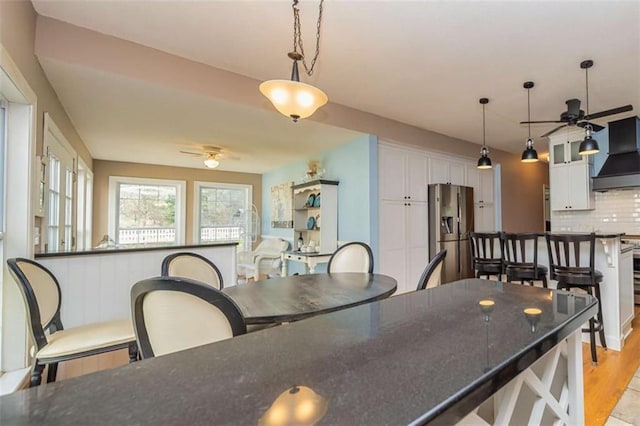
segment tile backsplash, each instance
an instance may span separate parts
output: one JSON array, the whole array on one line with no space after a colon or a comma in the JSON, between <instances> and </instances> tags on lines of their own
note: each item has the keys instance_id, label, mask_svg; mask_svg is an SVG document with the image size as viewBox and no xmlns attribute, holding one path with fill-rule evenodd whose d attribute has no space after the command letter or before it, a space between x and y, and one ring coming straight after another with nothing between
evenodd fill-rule
<instances>
[{"instance_id":1,"label":"tile backsplash","mask_svg":"<svg viewBox=\"0 0 640 426\"><path fill-rule=\"evenodd\" d=\"M629 190L611 190L607 192L595 192L595 209L584 211L551 211L551 225L552 231L597 232L622 232L632 235L640 235L640 187Z\"/></svg>"}]
</instances>

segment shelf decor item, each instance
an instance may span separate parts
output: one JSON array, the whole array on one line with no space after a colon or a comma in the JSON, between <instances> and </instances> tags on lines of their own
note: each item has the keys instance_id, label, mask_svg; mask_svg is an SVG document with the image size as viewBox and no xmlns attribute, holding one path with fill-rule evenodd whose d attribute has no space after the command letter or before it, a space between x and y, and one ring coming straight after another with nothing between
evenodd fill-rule
<instances>
[{"instance_id":1,"label":"shelf decor item","mask_svg":"<svg viewBox=\"0 0 640 426\"><path fill-rule=\"evenodd\" d=\"M315 199L313 205L313 207L319 208L321 205L321 195L319 192L316 196L315 194Z\"/></svg>"},{"instance_id":2,"label":"shelf decor item","mask_svg":"<svg viewBox=\"0 0 640 426\"><path fill-rule=\"evenodd\" d=\"M316 229L320 230L320 214L318 214L315 218L315 225Z\"/></svg>"},{"instance_id":3,"label":"shelf decor item","mask_svg":"<svg viewBox=\"0 0 640 426\"><path fill-rule=\"evenodd\" d=\"M307 223L307 229L309 230L313 230L315 227L315 218L312 216L308 218Z\"/></svg>"},{"instance_id":4,"label":"shelf decor item","mask_svg":"<svg viewBox=\"0 0 640 426\"><path fill-rule=\"evenodd\" d=\"M313 207L315 203L315 194L310 194L307 199L306 204L305 202L305 207Z\"/></svg>"},{"instance_id":5,"label":"shelf decor item","mask_svg":"<svg viewBox=\"0 0 640 426\"><path fill-rule=\"evenodd\" d=\"M271 187L272 217L271 224L272 228L293 228L293 189L292 191L293 182L288 182L277 185Z\"/></svg>"}]
</instances>

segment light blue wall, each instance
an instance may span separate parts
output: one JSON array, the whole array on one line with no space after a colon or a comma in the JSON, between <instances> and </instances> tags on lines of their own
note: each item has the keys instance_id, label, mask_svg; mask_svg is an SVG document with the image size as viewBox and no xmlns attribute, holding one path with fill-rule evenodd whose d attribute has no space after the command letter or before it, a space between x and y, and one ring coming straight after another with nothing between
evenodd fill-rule
<instances>
[{"instance_id":1,"label":"light blue wall","mask_svg":"<svg viewBox=\"0 0 640 426\"><path fill-rule=\"evenodd\" d=\"M288 181L300 183L305 175L308 159L318 159L325 170L324 179L339 181L338 190L338 241L363 241L371 246L377 260L377 229L378 223L377 200L377 179L378 171L377 148L377 136L367 135L353 141L263 174L262 183L263 216L262 221L263 235L278 236L293 242L294 237L292 229L271 228L271 187ZM297 272L290 262L291 272Z\"/></svg>"}]
</instances>

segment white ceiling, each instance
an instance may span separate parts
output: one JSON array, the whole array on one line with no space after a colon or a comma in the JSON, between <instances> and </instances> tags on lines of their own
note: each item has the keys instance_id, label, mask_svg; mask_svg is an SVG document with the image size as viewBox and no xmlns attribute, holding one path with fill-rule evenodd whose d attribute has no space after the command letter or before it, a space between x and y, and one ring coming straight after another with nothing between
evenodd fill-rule
<instances>
[{"instance_id":1,"label":"white ceiling","mask_svg":"<svg viewBox=\"0 0 640 426\"><path fill-rule=\"evenodd\" d=\"M559 2L419 1L333 1L325 2L321 52L313 78L302 79L323 89L334 102L473 142L482 143L480 97L491 98L487 110L487 145L516 153L522 150L527 129L517 123L526 119L526 91L521 84L529 79L537 83L531 94L533 120L556 120L565 109L564 100L576 97L585 101L584 72L578 65L584 58L596 61L590 72L590 112L594 112L633 103L634 112L599 120L600 125L609 120L637 114L640 107L640 1ZM257 79L288 78L291 64L286 55L292 44L291 2L283 1L74 1L32 0L40 14ZM221 144L248 156L256 146L287 141L262 132L253 140L232 127L239 125L231 105L182 93L181 102L200 102L204 108L201 115L177 118L173 133L167 131L168 122L154 133L154 117L149 113L147 127L131 133L133 124L121 126L134 111L126 109L127 116L96 101L82 105L79 96L72 94L80 83L85 91L97 91L92 85L107 84L127 95L126 80L110 76L100 76L62 64L43 66L86 143L96 158L112 158L113 150L106 149L114 134L128 143L157 138L161 133L209 143L205 126L194 121L211 119L205 108L227 108L228 116L218 124L230 127L221 133ZM314 44L318 1L300 2L304 40L310 57ZM267 125L285 135L295 131L288 140L298 143L305 129L333 131L342 142L352 135L307 120L300 128L278 119L283 128L274 123ZM163 89L151 86L139 88L145 95L130 99L137 108L145 102L160 102L162 96L177 96ZM255 111L260 124L266 126L271 115ZM555 125L539 125L533 130L536 137ZM109 112L112 116L107 124L97 118ZM186 129L201 126L202 131L186 133Z\"/></svg>"}]
</instances>

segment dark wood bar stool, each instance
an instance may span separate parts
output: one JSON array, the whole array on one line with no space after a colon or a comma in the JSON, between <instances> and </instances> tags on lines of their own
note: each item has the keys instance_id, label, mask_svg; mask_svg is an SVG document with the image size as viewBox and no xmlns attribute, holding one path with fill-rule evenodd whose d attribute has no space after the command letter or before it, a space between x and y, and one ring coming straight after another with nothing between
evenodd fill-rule
<instances>
[{"instance_id":1,"label":"dark wood bar stool","mask_svg":"<svg viewBox=\"0 0 640 426\"><path fill-rule=\"evenodd\" d=\"M593 364L597 365L596 341L595 332L599 333L600 342L603 348L607 349L604 330L600 286L603 279L603 274L595 269L595 233L584 235L560 234L551 234L547 233L546 237L551 271L550 278L558 281L558 289L566 289L579 288L594 296L598 301L599 306L597 316L589 320L589 328L581 330L590 334L591 355ZM581 253L588 253L588 266L585 259L581 259Z\"/></svg>"},{"instance_id":2,"label":"dark wood bar stool","mask_svg":"<svg viewBox=\"0 0 640 426\"><path fill-rule=\"evenodd\" d=\"M498 232L492 233L480 233L470 232L469 237L472 261L472 267L476 272L476 277L480 279L482 275L488 278L492 275L497 276L500 281L504 270L502 247L502 241Z\"/></svg>"},{"instance_id":3,"label":"dark wood bar stool","mask_svg":"<svg viewBox=\"0 0 640 426\"><path fill-rule=\"evenodd\" d=\"M519 280L523 285L526 280L533 286L533 281L542 281L544 288L548 288L547 279L548 268L538 264L538 241L539 235L535 233L501 233L505 271L508 282L517 281Z\"/></svg>"}]
</instances>

